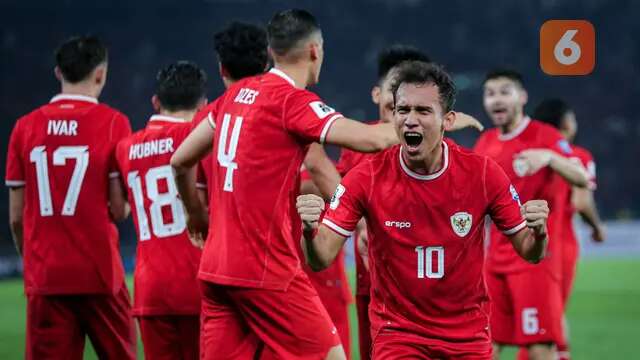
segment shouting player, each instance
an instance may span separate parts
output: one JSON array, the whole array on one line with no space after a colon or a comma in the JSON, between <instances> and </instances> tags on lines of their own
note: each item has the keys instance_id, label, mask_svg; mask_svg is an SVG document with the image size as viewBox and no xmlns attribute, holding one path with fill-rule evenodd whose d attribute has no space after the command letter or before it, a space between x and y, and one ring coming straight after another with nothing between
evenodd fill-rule
<instances>
[{"instance_id":1,"label":"shouting player","mask_svg":"<svg viewBox=\"0 0 640 360\"><path fill-rule=\"evenodd\" d=\"M62 91L47 104L20 118L12 131L7 157L6 183L10 188L10 222L17 248L24 260L24 277L27 300L27 324L26 359L82 359L85 341L88 336L98 356L111 359L133 359L136 355L136 337L119 249L118 231L112 221L126 218L126 201L115 162L115 147L117 142L131 133L129 121L124 115L97 100L107 80L107 48L96 37L75 37L63 43L56 52L55 75L61 83Z\"/></svg>"},{"instance_id":2,"label":"shouting player","mask_svg":"<svg viewBox=\"0 0 640 360\"><path fill-rule=\"evenodd\" d=\"M157 75L156 93L152 98L153 106L157 113L150 118L146 127L118 143L116 155L120 171L128 186L128 199L132 205L138 240L134 281L134 315L138 318L146 359L199 359L200 300L197 275L201 251L190 243L186 229L186 222L181 201L178 196L169 161L174 152L187 135L191 127L190 122L197 110L206 104L205 89L206 77L203 71L193 63L182 61L163 68Z\"/></svg>"},{"instance_id":3,"label":"shouting player","mask_svg":"<svg viewBox=\"0 0 640 360\"><path fill-rule=\"evenodd\" d=\"M369 264L372 286L370 311L373 343L372 359L418 358L423 359L490 359L492 352L488 313L488 298L483 281L483 234L485 215L489 215L503 233L508 236L514 249L527 261L538 262L544 255L547 242L546 230L547 206L545 201L530 200L521 209L518 195L503 170L493 160L463 150L450 140L444 141L443 133L454 125L456 114L452 109L455 98L455 87L449 75L437 65L413 61L400 64L392 88L394 96L394 127L402 143L379 154L350 171L337 189L319 228L318 223L324 205L321 199L313 195L298 197L297 208L305 224L305 246L308 264L319 270L330 264L362 216L366 218L369 240Z\"/></svg>"},{"instance_id":4,"label":"shouting player","mask_svg":"<svg viewBox=\"0 0 640 360\"><path fill-rule=\"evenodd\" d=\"M298 176L308 145L314 142L325 142L369 152L379 151L399 141L389 124L370 126L346 118L322 102L319 97L305 88L318 82L323 56L323 35L313 15L303 10L285 10L274 15L268 26L269 49L274 59L274 68L265 74L240 80L231 86L221 98L208 123L210 127L198 126L178 149L172 158L178 188L187 211L189 231L196 237L207 232L207 222L195 188L193 167L209 149L214 134L214 157L212 180L210 226L199 273L203 295L202 349L204 358L253 358L258 350L267 357L305 359L318 358L341 359L345 356L335 329L306 275L301 271L295 243L301 234L294 221Z\"/></svg>"},{"instance_id":5,"label":"shouting player","mask_svg":"<svg viewBox=\"0 0 640 360\"><path fill-rule=\"evenodd\" d=\"M474 150L495 160L508 175L523 200L542 199L547 201L551 212L549 220L549 256L538 265L534 266L520 259L511 247L509 238L503 235L496 226L492 226L488 254L486 279L492 302L491 321L492 335L497 348L495 352L496 358L502 345L515 345L528 348L530 359L553 359L555 355L555 344L562 343L562 317L561 274L562 254L560 224L564 206L560 188L565 181L577 186L586 186L587 180L585 169L566 158L572 153L569 145L556 129L526 116L523 110L528 98L521 75L514 71L501 69L488 73L484 85L484 106L495 127L483 133L475 146Z\"/></svg>"},{"instance_id":6,"label":"shouting player","mask_svg":"<svg viewBox=\"0 0 640 360\"><path fill-rule=\"evenodd\" d=\"M556 128L571 145L573 154L571 159L578 161L588 170L589 182L587 188L571 187L568 183L564 182L565 205L561 223L563 234L561 239L562 247L562 295L565 311L570 295L575 276L579 247L573 224L573 219L576 210L592 229L592 239L597 242L603 242L605 237L604 227L600 219L596 206L593 193L596 188L596 182L595 165L593 157L589 151L573 143L578 128L575 113L566 102L560 99L545 99L534 110L534 118L551 125ZM564 329L564 342L558 344L558 356L560 360L570 360L568 341L569 330L565 314Z\"/></svg>"}]
</instances>

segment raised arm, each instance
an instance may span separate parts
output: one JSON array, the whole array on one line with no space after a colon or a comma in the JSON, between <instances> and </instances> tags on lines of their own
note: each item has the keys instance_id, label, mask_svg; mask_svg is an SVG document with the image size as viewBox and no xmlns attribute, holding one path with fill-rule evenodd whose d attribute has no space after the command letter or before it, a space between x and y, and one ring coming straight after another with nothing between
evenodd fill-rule
<instances>
[{"instance_id":1,"label":"raised arm","mask_svg":"<svg viewBox=\"0 0 640 360\"><path fill-rule=\"evenodd\" d=\"M527 227L526 227L511 235L509 237L515 250L522 258L531 263L539 263L545 256L548 243L547 228L546 224L548 219L549 209L546 201L542 200L530 200L522 206L522 212L525 218Z\"/></svg>"},{"instance_id":2,"label":"raised arm","mask_svg":"<svg viewBox=\"0 0 640 360\"><path fill-rule=\"evenodd\" d=\"M307 194L298 196L296 205L301 218L303 222L303 231L302 248L308 265L315 271L320 271L329 267L336 257L346 241L346 237L338 234L324 225L319 225L320 216L324 208L324 202L321 197L311 194Z\"/></svg>"},{"instance_id":3,"label":"raised arm","mask_svg":"<svg viewBox=\"0 0 640 360\"><path fill-rule=\"evenodd\" d=\"M399 143L399 140L392 124L388 123L369 125L351 119L340 117L332 124L327 133L324 142L348 148L355 151L368 153L380 151Z\"/></svg>"},{"instance_id":4,"label":"raised arm","mask_svg":"<svg viewBox=\"0 0 640 360\"><path fill-rule=\"evenodd\" d=\"M171 163L177 188L187 215L187 225L189 234L193 243L198 246L202 246L208 229L208 217L206 209L199 197L196 182L196 164L211 151L214 132L212 125L207 121L202 121L187 137L178 148L171 159Z\"/></svg>"},{"instance_id":5,"label":"raised arm","mask_svg":"<svg viewBox=\"0 0 640 360\"><path fill-rule=\"evenodd\" d=\"M568 158L564 157L553 151L548 149L529 149L518 154L518 158L526 162L527 166L527 175L534 174L542 168L548 166L561 176L572 185L581 188L587 187L588 183L588 174L582 165L573 161Z\"/></svg>"}]
</instances>

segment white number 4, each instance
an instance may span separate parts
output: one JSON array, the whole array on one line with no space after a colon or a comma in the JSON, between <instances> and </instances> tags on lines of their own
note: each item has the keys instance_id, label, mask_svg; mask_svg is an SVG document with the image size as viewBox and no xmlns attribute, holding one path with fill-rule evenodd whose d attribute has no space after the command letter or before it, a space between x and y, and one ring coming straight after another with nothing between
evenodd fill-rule
<instances>
[{"instance_id":1,"label":"white number 4","mask_svg":"<svg viewBox=\"0 0 640 360\"><path fill-rule=\"evenodd\" d=\"M578 43L572 40L579 30L571 29L566 31L555 46L554 49L554 56L558 62L564 65L571 65L576 63L580 59L581 53L581 49ZM567 56L564 52L568 48L571 54Z\"/></svg>"},{"instance_id":2,"label":"white number 4","mask_svg":"<svg viewBox=\"0 0 640 360\"><path fill-rule=\"evenodd\" d=\"M234 161L238 144L243 118L239 116L236 117L229 142L228 151L227 148L227 141L231 116L230 114L224 114L221 132L220 134L218 147L217 158L219 164L227 169L226 172L224 186L224 191L233 192L233 172L238 168L238 164Z\"/></svg>"},{"instance_id":3,"label":"white number 4","mask_svg":"<svg viewBox=\"0 0 640 360\"><path fill-rule=\"evenodd\" d=\"M539 331L539 321L537 316L538 312L537 308L524 308L522 311L522 330L525 335L536 335Z\"/></svg>"},{"instance_id":4,"label":"white number 4","mask_svg":"<svg viewBox=\"0 0 640 360\"><path fill-rule=\"evenodd\" d=\"M89 157L88 146L62 146L53 151L53 165L60 166L64 166L67 159L75 159L75 165L64 202L61 214L65 216L70 216L74 215L81 187L89 162ZM49 216L53 215L53 209L47 162L47 155L45 146L38 146L33 148L30 154L30 161L35 164L40 210L41 216Z\"/></svg>"}]
</instances>

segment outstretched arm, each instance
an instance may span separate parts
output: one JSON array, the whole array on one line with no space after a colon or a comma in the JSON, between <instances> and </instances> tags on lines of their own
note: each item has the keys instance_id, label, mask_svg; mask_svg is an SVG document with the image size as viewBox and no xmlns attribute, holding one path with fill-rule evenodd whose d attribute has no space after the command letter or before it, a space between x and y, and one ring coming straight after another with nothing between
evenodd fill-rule
<instances>
[{"instance_id":1,"label":"outstretched arm","mask_svg":"<svg viewBox=\"0 0 640 360\"><path fill-rule=\"evenodd\" d=\"M551 150L545 149L529 149L518 154L518 159L524 160L527 165L527 175L534 174L542 168L548 166L550 167L572 185L578 187L583 188L588 185L588 175L583 166L568 159Z\"/></svg>"},{"instance_id":2,"label":"outstretched arm","mask_svg":"<svg viewBox=\"0 0 640 360\"><path fill-rule=\"evenodd\" d=\"M388 123L369 125L348 118L340 117L332 124L327 133L324 141L327 143L345 147L355 151L368 153L381 151L387 148L399 143L399 140L392 124Z\"/></svg>"}]
</instances>

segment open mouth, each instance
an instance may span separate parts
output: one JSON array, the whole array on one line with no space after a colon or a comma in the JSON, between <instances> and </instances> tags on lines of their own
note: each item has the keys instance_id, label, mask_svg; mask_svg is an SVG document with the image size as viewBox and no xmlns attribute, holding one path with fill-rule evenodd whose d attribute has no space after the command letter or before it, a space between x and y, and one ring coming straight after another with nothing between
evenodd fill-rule
<instances>
[{"instance_id":1,"label":"open mouth","mask_svg":"<svg viewBox=\"0 0 640 360\"><path fill-rule=\"evenodd\" d=\"M415 132L405 132L404 134L404 138L407 145L411 148L415 148L420 145L423 140L423 135L419 133Z\"/></svg>"},{"instance_id":2,"label":"open mouth","mask_svg":"<svg viewBox=\"0 0 640 360\"><path fill-rule=\"evenodd\" d=\"M497 115L502 115L507 113L507 108L501 107L497 107L492 110L492 114Z\"/></svg>"}]
</instances>

